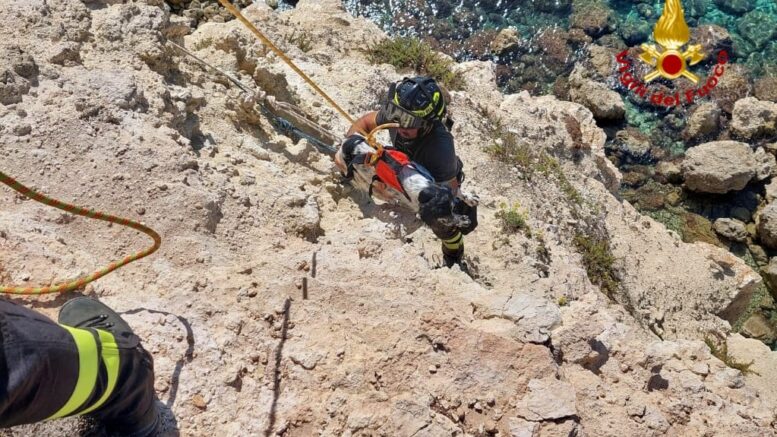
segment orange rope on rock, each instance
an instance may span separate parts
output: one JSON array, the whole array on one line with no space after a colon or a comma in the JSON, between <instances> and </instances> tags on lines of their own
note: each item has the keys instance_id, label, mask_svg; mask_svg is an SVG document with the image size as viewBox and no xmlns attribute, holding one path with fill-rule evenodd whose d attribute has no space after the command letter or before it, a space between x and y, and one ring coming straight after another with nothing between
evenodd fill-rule
<instances>
[{"instance_id":1,"label":"orange rope on rock","mask_svg":"<svg viewBox=\"0 0 777 437\"><path fill-rule=\"evenodd\" d=\"M326 100L342 115L353 125L354 119L346 112L314 82L282 51L270 40L263 34L248 20L244 17L236 7L226 0L219 0L219 2L254 34L298 74L317 92Z\"/></svg>"},{"instance_id":2,"label":"orange rope on rock","mask_svg":"<svg viewBox=\"0 0 777 437\"><path fill-rule=\"evenodd\" d=\"M113 262L104 268L89 275L82 276L71 281L55 285L39 287L28 287L0 285L0 293L28 295L36 295L52 293L62 293L80 288L93 281L100 278L125 265L154 253L161 246L161 238L154 230L138 222L65 203L38 193L23 185L4 173L0 170L0 181L21 194L43 204L63 210L70 213L87 217L93 219L105 221L134 229L147 235L153 239L154 243L151 247L126 257L122 260Z\"/></svg>"}]
</instances>

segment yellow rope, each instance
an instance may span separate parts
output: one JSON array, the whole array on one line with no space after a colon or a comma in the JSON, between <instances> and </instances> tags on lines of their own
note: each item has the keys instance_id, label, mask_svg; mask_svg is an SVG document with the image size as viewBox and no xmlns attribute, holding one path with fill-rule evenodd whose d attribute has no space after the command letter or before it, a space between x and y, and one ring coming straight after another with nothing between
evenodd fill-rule
<instances>
[{"instance_id":1,"label":"yellow rope","mask_svg":"<svg viewBox=\"0 0 777 437\"><path fill-rule=\"evenodd\" d=\"M339 107L333 99L332 99L314 82L284 53L263 34L249 21L227 0L219 0L220 3L253 33L267 46L283 60L311 86L315 90L323 97L353 125L354 120L349 114Z\"/></svg>"},{"instance_id":2,"label":"yellow rope","mask_svg":"<svg viewBox=\"0 0 777 437\"><path fill-rule=\"evenodd\" d=\"M108 266L89 275L85 275L70 281L56 285L37 287L7 286L0 285L0 293L34 295L65 292L80 288L89 283L129 263L150 255L160 247L161 239L156 231L140 223L120 217L114 216L64 203L39 193L27 187L0 171L0 181L21 194L43 204L63 210L70 213L87 217L92 219L101 220L132 228L146 234L154 240L154 244L150 247L137 253L130 255L119 261L110 263Z\"/></svg>"}]
</instances>

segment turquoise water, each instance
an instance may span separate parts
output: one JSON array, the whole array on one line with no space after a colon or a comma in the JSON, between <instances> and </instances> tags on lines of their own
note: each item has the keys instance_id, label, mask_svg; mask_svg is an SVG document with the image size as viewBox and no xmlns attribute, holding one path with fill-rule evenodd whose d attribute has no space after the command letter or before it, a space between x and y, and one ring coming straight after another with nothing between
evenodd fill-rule
<instances>
[{"instance_id":1,"label":"turquoise water","mask_svg":"<svg viewBox=\"0 0 777 437\"><path fill-rule=\"evenodd\" d=\"M493 61L498 64L497 81L505 94L526 90L535 95L552 94L566 100L566 78L576 63L584 61L586 44L593 43L619 51L651 41L653 29L664 8L664 0L629 1L617 0L460 0L456 1L418 0L345 0L344 4L350 13L373 20L392 36L416 36L460 61L476 59ZM757 269L763 264L756 263L748 250L720 239L710 232L711 221L723 217L752 217L764 192L763 183L751 184L746 190L724 196L696 195L654 177L654 166L661 161L681 157L687 149L703 141L713 141L715 137L685 141L682 134L690 107L658 108L628 97L627 90L619 89L626 105L626 120L602 126L608 136L607 150L610 157L619 167L629 182L622 187L621 194L644 212L680 231L687 241L707 241L727 248ZM730 42L723 44L733 64L746 67L746 78L752 86L760 77L777 76L777 0L682 0L686 21L691 29L703 25L721 26L730 36ZM629 129L648 138L652 146L650 157L636 159L620 152L615 134ZM518 45L498 55L491 52L489 45L498 31L508 27L516 29L520 39ZM777 315L774 302L765 289L759 292L751 307L777 323ZM681 200L656 208L656 193L668 193L682 191ZM712 55L692 68L704 80L716 61ZM614 76L600 79L614 86L619 80ZM663 78L652 83L661 83L672 88L675 84ZM767 256L777 256L777 251L765 249Z\"/></svg>"}]
</instances>

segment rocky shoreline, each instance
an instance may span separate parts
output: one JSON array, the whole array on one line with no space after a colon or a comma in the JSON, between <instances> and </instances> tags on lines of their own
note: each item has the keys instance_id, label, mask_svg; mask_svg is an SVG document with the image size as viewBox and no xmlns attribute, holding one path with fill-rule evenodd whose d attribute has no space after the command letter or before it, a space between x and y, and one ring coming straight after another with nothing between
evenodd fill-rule
<instances>
[{"instance_id":1,"label":"rocky shoreline","mask_svg":"<svg viewBox=\"0 0 777 437\"><path fill-rule=\"evenodd\" d=\"M770 37L772 30L759 27L777 20L777 9L763 2L712 2L703 0L684 2L685 18L691 28L691 44L700 44L705 60L695 69L703 74L699 90L689 87L690 82L662 80L649 96L630 81L649 73L649 65L622 60L638 58L639 44L649 41L660 12L651 2L630 2L591 0L534 3L531 8L512 2L451 2L431 0L407 9L395 4L393 20L385 21L386 7L367 1L348 2L349 11L374 18L392 33L414 33L457 59L488 59L497 62L497 79L505 93L523 89L540 94L551 93L563 100L575 101L590 109L607 134L607 155L623 174L621 196L680 235L685 242L703 241L727 248L763 275L766 283L753 300L749 314L735 324L744 334L777 348L777 289L772 285L777 252L765 227L759 223L773 197L769 194L777 149L777 44ZM654 96L672 96L669 109L662 107L664 101L650 102ZM551 16L559 19L551 25L547 21ZM459 5L453 9L445 9L452 3ZM481 15L487 20L471 21Z\"/></svg>"},{"instance_id":2,"label":"rocky shoreline","mask_svg":"<svg viewBox=\"0 0 777 437\"><path fill-rule=\"evenodd\" d=\"M57 198L142 220L162 235L163 245L155 255L109 275L79 293L96 296L124 314L155 359L156 391L165 409L165 435L636 435L777 435L775 354L760 342L731 333L731 323L745 313L763 278L723 248L701 242L689 243L617 196L623 176L606 154L607 132L584 105L527 92L501 94L496 63L475 61L455 65L466 81L463 90L451 92L457 149L466 165L468 189L482 196L481 226L466 239L474 274L434 267L439 241L411 215L372 202L339 183L331 162L306 141L295 141L275 129L240 89L169 47L168 38L279 101L293 103L332 133L344 132L348 124L236 21L193 23L156 0L126 2L49 0L5 3L0 13L3 53L0 113L0 159L19 179ZM375 24L349 14L338 0L300 0L296 8L280 13L260 2L246 7L243 12L353 115L376 107L386 83L405 74L388 64L372 64L360 48L387 38ZM3 189L0 193L0 280L4 283L37 283L78 274L139 244L143 237L50 210ZM74 436L90 424L74 419L0 431L0 435ZM537 152L524 162L496 158L488 148L511 132ZM500 217L501 205L518 203L528 232L507 232ZM755 153L743 152L744 174L719 176L751 180L763 174ZM51 316L68 296L27 301L28 305ZM741 240L740 224L723 221L717 228ZM612 284L595 276L605 266ZM581 74L580 86L598 86Z\"/></svg>"}]
</instances>

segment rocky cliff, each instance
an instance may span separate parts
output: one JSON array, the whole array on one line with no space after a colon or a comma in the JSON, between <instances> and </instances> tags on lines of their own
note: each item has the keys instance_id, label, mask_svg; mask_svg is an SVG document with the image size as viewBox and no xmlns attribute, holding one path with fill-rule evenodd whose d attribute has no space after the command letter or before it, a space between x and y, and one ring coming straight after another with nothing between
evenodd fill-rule
<instances>
[{"instance_id":1,"label":"rocky cliff","mask_svg":"<svg viewBox=\"0 0 777 437\"><path fill-rule=\"evenodd\" d=\"M340 183L330 160L305 140L297 142L277 132L238 88L165 43L171 39L275 99L296 104L315 121L339 137L348 128L344 120L238 22L194 24L157 1L2 0L0 104L0 166L6 172L56 198L141 220L163 235L161 251L87 286L83 293L96 296L124 314L155 358L157 396L165 406L166 433L188 435L498 435L531 436L592 435L774 435L777 431L774 354L755 341L729 336L728 361L754 362L746 376L714 356L702 339L726 342L731 322L742 312L761 277L734 256L706 243L688 244L614 195L621 175L604 156L604 136L586 107L548 97L498 93L493 64L476 62L457 65L468 85L452 93L453 133L468 176L464 188L481 196L480 228L465 239L471 272L435 268L439 241L410 213L377 204ZM258 3L243 12L352 115L375 108L388 82L407 73L367 62L365 47L386 37L375 25L347 14L337 1L300 1L295 9L280 13ZM145 244L142 235L48 209L2 188L0 219L0 278L3 283L34 284L88 272ZM4 431L5 435L71 435L85 424L71 420ZM499 214L515 202L526 223L522 232L507 231ZM18 300L52 316L68 296ZM520 162L492 151L511 137L529 156Z\"/></svg>"}]
</instances>

